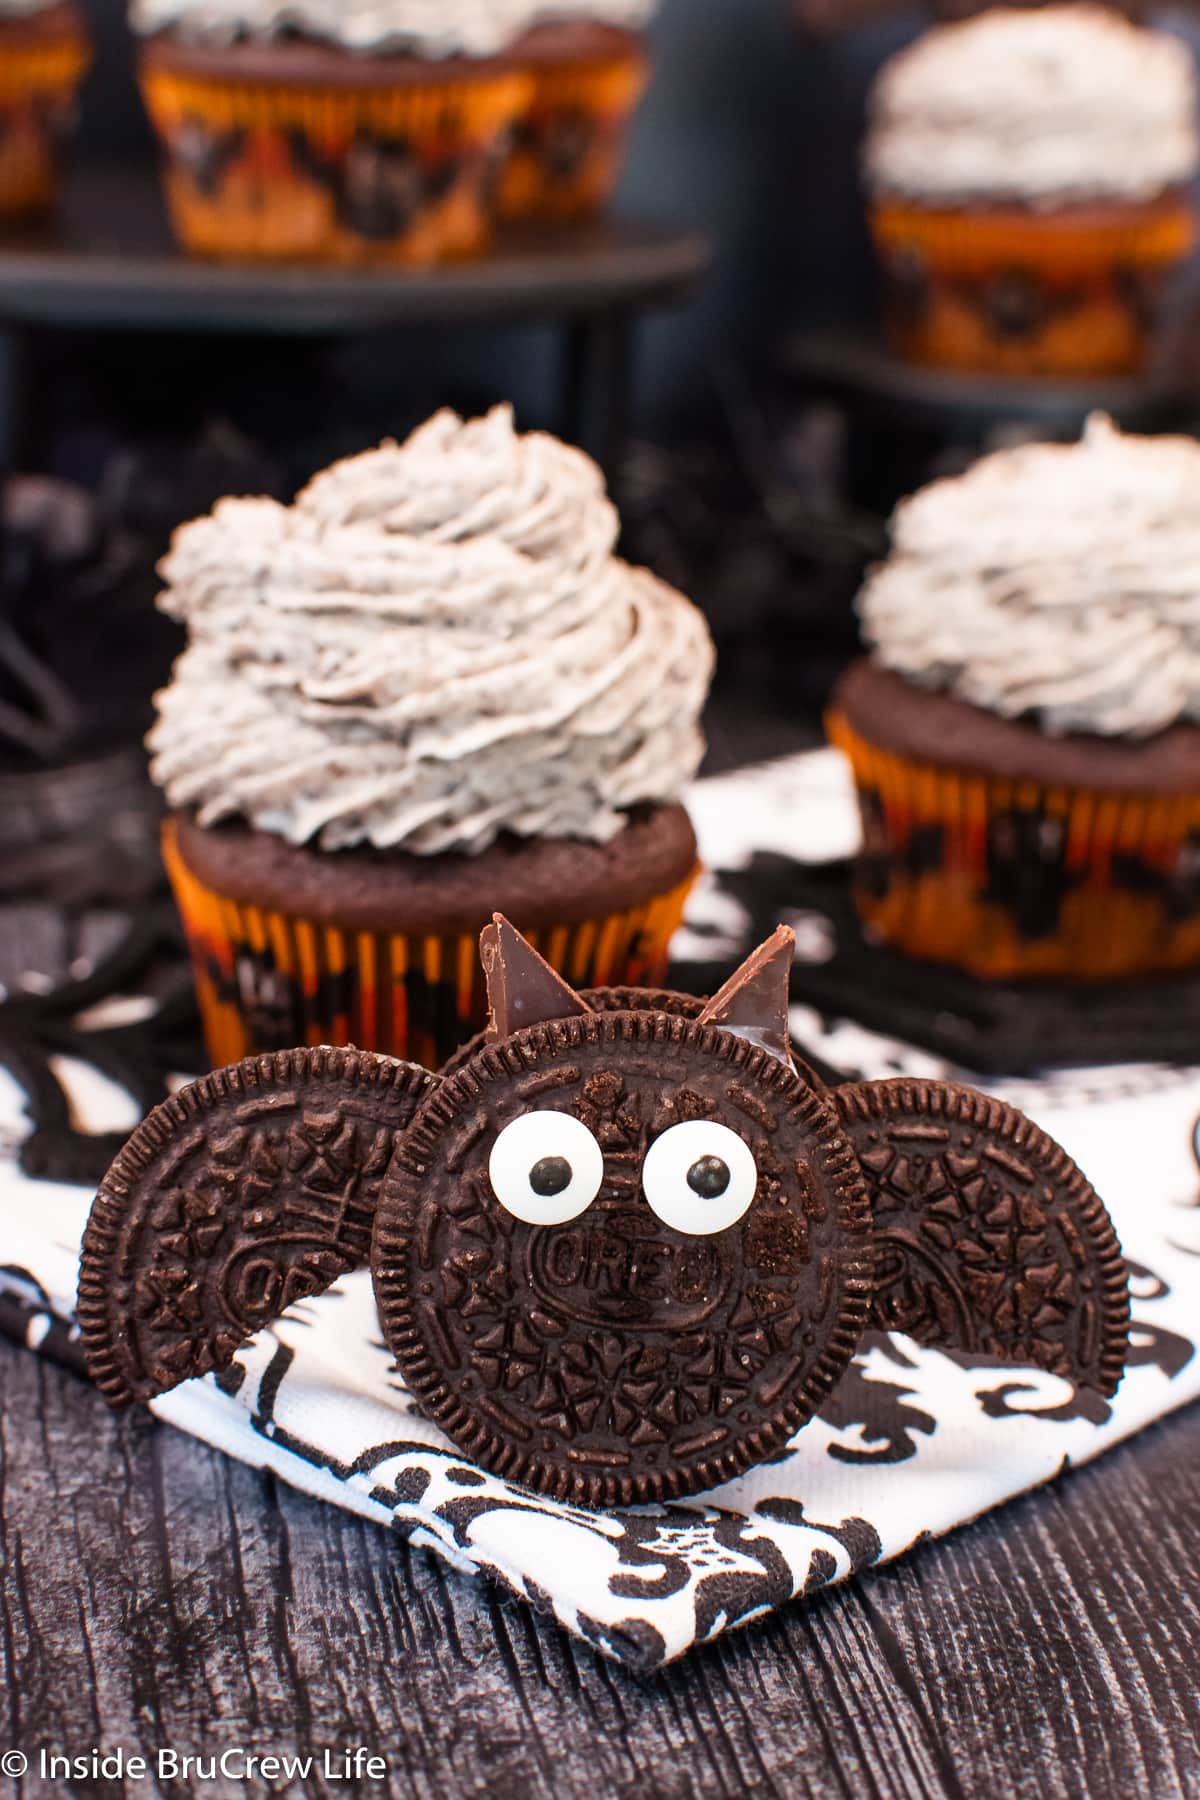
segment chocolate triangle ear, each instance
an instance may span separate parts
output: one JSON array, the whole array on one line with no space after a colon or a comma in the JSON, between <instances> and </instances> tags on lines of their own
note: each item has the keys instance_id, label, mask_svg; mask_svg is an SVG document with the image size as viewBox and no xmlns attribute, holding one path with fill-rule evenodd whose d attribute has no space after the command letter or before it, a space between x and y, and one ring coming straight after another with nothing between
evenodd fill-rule
<instances>
[{"instance_id":1,"label":"chocolate triangle ear","mask_svg":"<svg viewBox=\"0 0 1200 1800\"><path fill-rule=\"evenodd\" d=\"M936 1081L902 1079L843 1086L829 1091L864 1173L875 1219L876 1273L871 1325L902 1332L922 1345L969 1353L990 1361L1041 1368L1109 1396L1121 1378L1127 1352L1129 1301L1126 1269L1111 1221L1098 1195L1065 1150L1019 1111L975 1090Z\"/></svg>"},{"instance_id":2,"label":"chocolate triangle ear","mask_svg":"<svg viewBox=\"0 0 1200 1800\"><path fill-rule=\"evenodd\" d=\"M487 1035L489 1043L498 1041L527 1026L587 1014L592 1010L540 955L502 914L493 914L493 923L481 933L480 954L487 985L490 1014Z\"/></svg>"},{"instance_id":3,"label":"chocolate triangle ear","mask_svg":"<svg viewBox=\"0 0 1200 1800\"><path fill-rule=\"evenodd\" d=\"M83 1241L77 1310L87 1369L111 1406L152 1399L192 1377L226 1369L243 1343L298 1301L322 1293L337 1277L368 1262L376 1205L398 1141L438 1079L417 1066L359 1050L314 1047L257 1056L206 1076L167 1099L138 1127L109 1170L95 1199Z\"/></svg>"},{"instance_id":4,"label":"chocolate triangle ear","mask_svg":"<svg viewBox=\"0 0 1200 1800\"><path fill-rule=\"evenodd\" d=\"M699 1016L699 1023L714 1025L763 1048L783 1063L792 1066L788 1017L790 976L796 940L791 928L780 925L770 939L758 947L708 1003Z\"/></svg>"}]
</instances>

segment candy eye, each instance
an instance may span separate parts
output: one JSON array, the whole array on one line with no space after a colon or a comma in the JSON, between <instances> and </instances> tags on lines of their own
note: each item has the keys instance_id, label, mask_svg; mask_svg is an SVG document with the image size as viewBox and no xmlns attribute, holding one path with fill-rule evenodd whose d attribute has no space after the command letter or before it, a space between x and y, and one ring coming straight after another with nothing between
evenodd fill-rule
<instances>
[{"instance_id":1,"label":"candy eye","mask_svg":"<svg viewBox=\"0 0 1200 1800\"><path fill-rule=\"evenodd\" d=\"M603 1179L603 1153L589 1129L570 1114L546 1110L526 1113L513 1120L499 1134L490 1152L489 1175L496 1198L515 1218L532 1225L562 1224L580 1215L596 1197Z\"/></svg>"},{"instance_id":2,"label":"candy eye","mask_svg":"<svg viewBox=\"0 0 1200 1800\"><path fill-rule=\"evenodd\" d=\"M692 1121L673 1126L656 1139L646 1155L642 1172L643 1191L652 1210L667 1225L690 1235L707 1235L727 1229L743 1216L755 1196L758 1172L750 1149L734 1131L712 1121Z\"/></svg>"}]
</instances>

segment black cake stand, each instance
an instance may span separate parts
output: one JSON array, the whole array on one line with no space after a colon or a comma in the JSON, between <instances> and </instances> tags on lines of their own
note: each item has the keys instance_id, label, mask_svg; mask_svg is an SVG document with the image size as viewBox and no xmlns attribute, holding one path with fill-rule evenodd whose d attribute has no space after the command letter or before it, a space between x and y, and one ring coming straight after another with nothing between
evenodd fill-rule
<instances>
[{"instance_id":1,"label":"black cake stand","mask_svg":"<svg viewBox=\"0 0 1200 1800\"><path fill-rule=\"evenodd\" d=\"M839 398L882 421L889 419L957 441L983 436L1004 425L1027 425L1045 435L1076 436L1092 411L1107 412L1123 429L1151 432L1182 421L1200 405L1200 381L1183 352L1183 328L1176 328L1151 367L1136 376L1069 379L1029 378L943 370L908 364L891 353L879 331L866 324L806 329L785 340L781 357L784 371L805 387Z\"/></svg>"},{"instance_id":2,"label":"black cake stand","mask_svg":"<svg viewBox=\"0 0 1200 1800\"><path fill-rule=\"evenodd\" d=\"M781 344L776 364L783 382L807 398L830 400L842 408L852 429L848 442L849 477L855 500L882 513L934 475L950 472L983 451L1025 437L1068 440L1078 437L1090 412L1106 412L1124 430L1147 433L1195 427L1200 416L1200 382L1194 345L1196 321L1180 312L1164 331L1154 365L1134 376L1062 380L947 371L908 364L891 353L879 328L869 323L810 328L794 332Z\"/></svg>"},{"instance_id":3,"label":"black cake stand","mask_svg":"<svg viewBox=\"0 0 1200 1800\"><path fill-rule=\"evenodd\" d=\"M253 334L335 339L433 324L481 327L540 321L558 324L564 333L563 432L610 469L628 409L633 333L639 314L683 299L708 266L709 246L702 234L690 230L612 220L533 234L507 235L486 259L414 271L207 263L185 257L173 242L154 168L127 164L82 166L70 175L57 217L0 245L0 470L15 466L31 404L28 352L33 335L52 330Z\"/></svg>"}]
</instances>

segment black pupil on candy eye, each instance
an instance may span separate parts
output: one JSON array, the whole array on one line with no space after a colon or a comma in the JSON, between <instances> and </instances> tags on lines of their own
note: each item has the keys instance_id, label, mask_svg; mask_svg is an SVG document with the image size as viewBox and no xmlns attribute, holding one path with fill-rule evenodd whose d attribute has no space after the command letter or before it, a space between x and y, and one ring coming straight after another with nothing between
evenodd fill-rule
<instances>
[{"instance_id":1,"label":"black pupil on candy eye","mask_svg":"<svg viewBox=\"0 0 1200 1800\"><path fill-rule=\"evenodd\" d=\"M565 1191L570 1185L573 1173L570 1163L563 1156L547 1156L535 1163L530 1171L529 1179L532 1192L540 1197L553 1197Z\"/></svg>"},{"instance_id":2,"label":"black pupil on candy eye","mask_svg":"<svg viewBox=\"0 0 1200 1800\"><path fill-rule=\"evenodd\" d=\"M689 1187L700 1197L706 1199L715 1199L724 1194L730 1183L730 1171L727 1164L718 1156L708 1155L697 1160L689 1169L686 1178Z\"/></svg>"}]
</instances>

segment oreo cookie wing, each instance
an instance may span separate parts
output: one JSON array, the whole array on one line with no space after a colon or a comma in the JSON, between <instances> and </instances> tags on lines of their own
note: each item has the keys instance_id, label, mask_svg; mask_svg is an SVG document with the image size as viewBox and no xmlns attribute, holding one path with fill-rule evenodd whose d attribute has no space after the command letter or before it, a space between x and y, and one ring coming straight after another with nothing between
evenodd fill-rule
<instances>
[{"instance_id":1,"label":"oreo cookie wing","mask_svg":"<svg viewBox=\"0 0 1200 1800\"><path fill-rule=\"evenodd\" d=\"M843 1128L855 1146L872 1201L878 1275L870 1322L878 1328L903 1332L922 1344L1038 1367L1110 1396L1125 1370L1129 1321L1127 1271L1115 1232L1101 1199L1063 1148L1018 1110L972 1089L934 1081L902 1079L830 1089Z\"/></svg>"},{"instance_id":2,"label":"oreo cookie wing","mask_svg":"<svg viewBox=\"0 0 1200 1800\"><path fill-rule=\"evenodd\" d=\"M711 1488L782 1450L844 1372L863 1332L872 1288L870 1221L862 1175L830 1101L793 1069L783 1031L791 934L777 934L696 1017L658 1010L598 1011L552 972L506 921L498 919L481 946L493 1015L487 1043L439 1084L407 1131L381 1197L371 1258L382 1329L410 1392L461 1449L496 1473L559 1499L594 1506L657 1501Z\"/></svg>"},{"instance_id":3,"label":"oreo cookie wing","mask_svg":"<svg viewBox=\"0 0 1200 1800\"><path fill-rule=\"evenodd\" d=\"M165 1101L138 1127L111 1167L94 1202L83 1242L77 1312L89 1374L114 1407L152 1398L193 1377L228 1366L240 1345L298 1300L320 1293L342 1274L367 1262L378 1194L404 1129L437 1080L418 1067L358 1050L317 1047L261 1055L205 1076Z\"/></svg>"}]
</instances>

